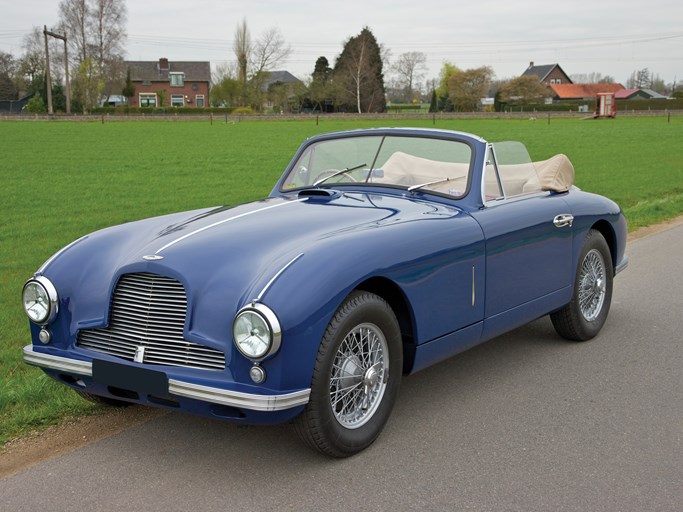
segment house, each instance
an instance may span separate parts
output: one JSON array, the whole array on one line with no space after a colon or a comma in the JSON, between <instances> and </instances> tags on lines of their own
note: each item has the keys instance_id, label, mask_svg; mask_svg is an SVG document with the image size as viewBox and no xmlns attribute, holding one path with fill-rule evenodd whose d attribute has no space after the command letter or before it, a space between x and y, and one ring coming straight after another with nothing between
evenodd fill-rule
<instances>
[{"instance_id":1,"label":"house","mask_svg":"<svg viewBox=\"0 0 683 512\"><path fill-rule=\"evenodd\" d=\"M557 101L564 100L594 100L598 93L616 93L624 89L623 85L616 83L594 83L592 84L550 84L549 86L552 92L553 100Z\"/></svg>"},{"instance_id":2,"label":"house","mask_svg":"<svg viewBox=\"0 0 683 512\"><path fill-rule=\"evenodd\" d=\"M261 84L261 88L263 92L267 92L272 86L279 85L284 85L292 88L303 82L289 72L284 70L276 71L267 72L267 76L263 80Z\"/></svg>"},{"instance_id":3,"label":"house","mask_svg":"<svg viewBox=\"0 0 683 512\"><path fill-rule=\"evenodd\" d=\"M559 65L560 64L538 65L531 61L528 68L523 72L521 76L537 76L540 82L547 85L560 84L572 84L573 82Z\"/></svg>"},{"instance_id":4,"label":"house","mask_svg":"<svg viewBox=\"0 0 683 512\"><path fill-rule=\"evenodd\" d=\"M161 58L157 61L127 61L126 64L130 70L131 80L135 88L135 95L128 99L128 104L132 106L147 107L195 107L199 108L208 106L211 75L210 62L206 61L182 61L172 62L165 58Z\"/></svg>"},{"instance_id":5,"label":"house","mask_svg":"<svg viewBox=\"0 0 683 512\"><path fill-rule=\"evenodd\" d=\"M288 71L281 70L275 71L267 72L260 85L261 91L267 95L267 98L263 105L264 110L289 111L292 107L291 102L296 95L297 87L304 84Z\"/></svg>"},{"instance_id":6,"label":"house","mask_svg":"<svg viewBox=\"0 0 683 512\"><path fill-rule=\"evenodd\" d=\"M658 93L650 89L640 88L642 89L623 89L619 91L615 94L616 99L627 100L636 100L640 99L644 100L653 99L667 99L667 96Z\"/></svg>"}]
</instances>

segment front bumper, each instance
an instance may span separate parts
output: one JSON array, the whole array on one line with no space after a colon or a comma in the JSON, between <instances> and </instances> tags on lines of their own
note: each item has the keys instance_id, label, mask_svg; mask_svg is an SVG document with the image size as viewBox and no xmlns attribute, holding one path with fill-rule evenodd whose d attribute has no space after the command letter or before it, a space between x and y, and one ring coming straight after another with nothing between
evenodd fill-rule
<instances>
[{"instance_id":1,"label":"front bumper","mask_svg":"<svg viewBox=\"0 0 683 512\"><path fill-rule=\"evenodd\" d=\"M168 390L169 394L236 408L264 412L281 411L304 405L309 402L310 388L285 394L265 395L239 392L220 388L200 385L175 379L168 379ZM33 350L33 345L27 345L23 350L25 363L47 369L73 374L90 377L92 376L92 362L37 352Z\"/></svg>"}]
</instances>

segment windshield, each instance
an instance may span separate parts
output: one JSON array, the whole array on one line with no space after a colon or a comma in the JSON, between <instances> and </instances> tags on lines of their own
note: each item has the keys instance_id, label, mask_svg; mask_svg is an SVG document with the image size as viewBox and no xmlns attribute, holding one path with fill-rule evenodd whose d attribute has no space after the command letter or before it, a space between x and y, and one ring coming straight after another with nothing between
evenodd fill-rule
<instances>
[{"instance_id":1,"label":"windshield","mask_svg":"<svg viewBox=\"0 0 683 512\"><path fill-rule=\"evenodd\" d=\"M283 191L317 186L362 185L366 184L396 186L412 190L432 191L455 197L463 196L467 189L472 153L471 147L464 142L431 138L398 136L359 136L322 141L308 146L298 159L283 183Z\"/></svg>"},{"instance_id":2,"label":"windshield","mask_svg":"<svg viewBox=\"0 0 683 512\"><path fill-rule=\"evenodd\" d=\"M541 190L538 174L526 148L521 142L513 141L507 141L503 142L498 142L493 144L497 166L499 181L503 188L503 195L506 197L512 197L525 194L537 192ZM487 174L488 182L493 179Z\"/></svg>"}]
</instances>

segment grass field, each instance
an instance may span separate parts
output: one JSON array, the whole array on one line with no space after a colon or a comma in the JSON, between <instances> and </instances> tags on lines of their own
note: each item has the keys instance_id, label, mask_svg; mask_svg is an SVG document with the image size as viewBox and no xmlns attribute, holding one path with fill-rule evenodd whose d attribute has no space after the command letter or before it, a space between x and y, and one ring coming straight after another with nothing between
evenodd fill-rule
<instances>
[{"instance_id":1,"label":"grass field","mask_svg":"<svg viewBox=\"0 0 683 512\"><path fill-rule=\"evenodd\" d=\"M381 125L432 127L432 118L424 120L367 121L322 119L319 126L313 121L245 121L233 124L201 122L0 122L0 201L3 207L0 222L0 445L8 439L70 415L88 414L96 409L65 388L49 380L40 371L21 363L21 347L29 342L28 324L20 305L20 291L25 280L55 251L83 234L105 226L159 214L207 206L239 203L266 196L302 140L317 133ZM576 168L576 184L582 189L606 195L621 203L632 229L683 214L683 117L661 118L623 118L607 121L551 120L459 120L437 121L436 127L472 132L491 140L522 140L534 159L545 159L557 153L567 153Z\"/></svg>"}]
</instances>

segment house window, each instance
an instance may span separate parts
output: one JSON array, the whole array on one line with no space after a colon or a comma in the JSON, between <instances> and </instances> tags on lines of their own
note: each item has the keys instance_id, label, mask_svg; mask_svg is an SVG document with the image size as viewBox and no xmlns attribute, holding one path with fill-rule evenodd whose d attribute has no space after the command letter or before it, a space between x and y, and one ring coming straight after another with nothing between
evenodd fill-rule
<instances>
[{"instance_id":1,"label":"house window","mask_svg":"<svg viewBox=\"0 0 683 512\"><path fill-rule=\"evenodd\" d=\"M196 99L195 97L196 103L196 107L201 108L202 108L205 106L204 99L204 95L196 95Z\"/></svg>"},{"instance_id":2,"label":"house window","mask_svg":"<svg viewBox=\"0 0 683 512\"><path fill-rule=\"evenodd\" d=\"M184 105L184 96L182 95L172 95L171 98L171 106L176 107L183 107Z\"/></svg>"},{"instance_id":3,"label":"house window","mask_svg":"<svg viewBox=\"0 0 683 512\"><path fill-rule=\"evenodd\" d=\"M184 84L184 73L169 73L170 81L170 85L174 87L182 87Z\"/></svg>"},{"instance_id":4,"label":"house window","mask_svg":"<svg viewBox=\"0 0 683 512\"><path fill-rule=\"evenodd\" d=\"M139 96L139 107L157 107L157 95L154 93L141 93Z\"/></svg>"}]
</instances>

